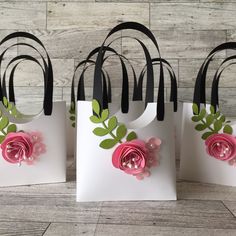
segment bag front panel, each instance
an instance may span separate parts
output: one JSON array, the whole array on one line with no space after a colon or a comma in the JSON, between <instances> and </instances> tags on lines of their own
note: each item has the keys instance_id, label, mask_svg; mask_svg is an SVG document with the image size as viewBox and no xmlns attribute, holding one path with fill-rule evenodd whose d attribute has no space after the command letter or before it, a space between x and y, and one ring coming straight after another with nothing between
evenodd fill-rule
<instances>
[{"instance_id":1,"label":"bag front panel","mask_svg":"<svg viewBox=\"0 0 236 236\"><path fill-rule=\"evenodd\" d=\"M29 122L22 124L16 124L19 130L23 130L27 132L39 132L42 134L43 142L46 147L46 152L40 155L38 160L32 165L28 165L23 162L20 167L16 164L12 164L3 159L2 154L0 160L0 186L8 186L21 185L36 184L47 183L64 182L66 179L66 150L65 127L65 119L66 109L65 102L54 102L53 105L53 111L51 116L46 116L43 114Z\"/></svg>"},{"instance_id":2,"label":"bag front panel","mask_svg":"<svg viewBox=\"0 0 236 236\"><path fill-rule=\"evenodd\" d=\"M142 180L137 180L134 176L126 174L122 171L113 167L112 162L112 154L117 146L111 149L105 150L99 147L99 143L103 140L99 137L95 136L92 131L97 126L91 122L89 118L92 114L92 107L91 102L77 101L77 108L80 115L77 118L77 201L105 201L128 200L176 200L175 171L174 138L173 117L172 104L166 105L165 120L160 122L156 120L156 103L149 104L143 115L136 120L132 122L125 120L125 115L120 115L121 113L116 113L117 118L128 126L132 124L138 124L142 123L144 126L133 130L137 133L139 139L146 140L152 137L158 137L162 140L162 144L160 152L160 166L151 168L151 176ZM146 126L146 121L141 117L145 117L145 113L152 119ZM127 117L135 117L137 114L130 114L140 109L132 109ZM112 104L110 110L112 110Z\"/></svg>"},{"instance_id":3,"label":"bag front panel","mask_svg":"<svg viewBox=\"0 0 236 236\"><path fill-rule=\"evenodd\" d=\"M183 127L181 151L180 174L181 178L183 179L223 185L236 186L236 173L235 168L231 166L227 163L223 161L218 160L210 156L206 152L206 148L204 140L201 139L202 132L196 131L194 127L196 124L190 119L193 115L192 108L192 103L183 103L183 118L182 123ZM209 105L206 106L207 110L209 111ZM236 133L234 128L234 136Z\"/></svg>"}]
</instances>

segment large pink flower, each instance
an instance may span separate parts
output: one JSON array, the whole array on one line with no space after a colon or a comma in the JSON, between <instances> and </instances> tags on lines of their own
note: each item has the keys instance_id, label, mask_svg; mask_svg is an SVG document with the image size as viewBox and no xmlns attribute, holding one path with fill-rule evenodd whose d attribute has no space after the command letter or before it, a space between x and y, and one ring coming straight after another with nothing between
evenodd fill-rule
<instances>
[{"instance_id":1,"label":"large pink flower","mask_svg":"<svg viewBox=\"0 0 236 236\"><path fill-rule=\"evenodd\" d=\"M120 144L115 150L112 156L112 162L113 166L122 170L126 173L129 174L136 175L143 172L146 165L147 158L148 154L147 148L145 146L145 142L141 140L136 139L131 141Z\"/></svg>"},{"instance_id":2,"label":"large pink flower","mask_svg":"<svg viewBox=\"0 0 236 236\"><path fill-rule=\"evenodd\" d=\"M7 134L7 135L1 145L2 153L3 158L7 161L11 163L16 163L20 164L24 160L29 160L33 153L33 145L31 136L29 134L22 132L14 132Z\"/></svg>"},{"instance_id":3,"label":"large pink flower","mask_svg":"<svg viewBox=\"0 0 236 236\"><path fill-rule=\"evenodd\" d=\"M205 142L206 148L207 153L211 156L217 159L224 161L228 161L236 157L236 137L235 137L232 135L224 133L220 133L222 134L213 134L207 138Z\"/></svg>"},{"instance_id":4,"label":"large pink flower","mask_svg":"<svg viewBox=\"0 0 236 236\"><path fill-rule=\"evenodd\" d=\"M149 168L153 166L157 166L158 164L157 157L156 155L159 150L161 144L161 140L157 138L152 138L146 143L141 140L136 139L128 142L123 143L118 146L113 153L112 158L112 163L114 167L119 169L123 171L128 174L130 174L136 176L136 178L140 180L144 178L144 177L148 177L150 174Z\"/></svg>"}]
</instances>

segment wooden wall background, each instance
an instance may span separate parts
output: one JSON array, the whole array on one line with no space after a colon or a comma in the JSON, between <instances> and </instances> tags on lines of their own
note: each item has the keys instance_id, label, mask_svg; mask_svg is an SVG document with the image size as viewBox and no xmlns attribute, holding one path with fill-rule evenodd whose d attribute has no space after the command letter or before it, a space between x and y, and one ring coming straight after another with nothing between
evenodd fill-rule
<instances>
[{"instance_id":1,"label":"wooden wall background","mask_svg":"<svg viewBox=\"0 0 236 236\"><path fill-rule=\"evenodd\" d=\"M55 100L65 100L69 101L71 80L75 64L84 59L91 49L101 44L109 29L121 22L128 21L137 21L149 27L157 37L163 57L169 60L175 70L178 79L179 93L180 98L184 100L191 100L195 77L200 66L209 51L216 46L226 41L236 40L236 0L106 0L72 0L68 1L38 0L24 1L0 0L0 38L16 30L24 30L32 33L39 37L45 45L52 59L55 76L55 88L54 96ZM37 106L29 109L37 109L42 99L42 80L40 70L32 63L23 63L17 71L16 86L16 95L19 106L27 110L34 102ZM222 110L230 115L236 115L236 74L236 67L230 67L224 74L220 84L221 101L224 105ZM114 47L132 60L138 72L144 63L142 51L135 42L125 39L116 42ZM113 81L114 93L117 97L120 91L119 87L120 67L114 57L105 65L112 75ZM212 75L223 58L233 52L220 53L216 61L212 63L209 74ZM87 94L91 96L91 81L92 71L89 71L86 80ZM14 48L7 54L9 58L14 55L28 51L24 48ZM150 42L142 36L138 35L144 40L155 55ZM169 93L169 84L167 81L166 86L167 97ZM130 34L127 30L124 34Z\"/></svg>"}]
</instances>

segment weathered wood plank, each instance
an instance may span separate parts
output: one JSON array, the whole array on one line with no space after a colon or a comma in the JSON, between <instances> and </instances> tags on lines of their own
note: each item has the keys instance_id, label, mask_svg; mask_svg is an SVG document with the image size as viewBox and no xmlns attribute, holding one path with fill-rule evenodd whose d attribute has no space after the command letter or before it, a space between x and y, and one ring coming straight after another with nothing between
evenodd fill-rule
<instances>
[{"instance_id":1,"label":"weathered wood plank","mask_svg":"<svg viewBox=\"0 0 236 236\"><path fill-rule=\"evenodd\" d=\"M101 203L76 203L75 199L75 195L70 195L62 194L58 195L46 194L39 194L38 195L36 191L35 195L31 195L23 194L19 196L17 195L10 195L0 194L0 221L21 221L28 222L26 221L39 222L70 222L87 223L96 224L101 207Z\"/></svg>"},{"instance_id":2,"label":"weathered wood plank","mask_svg":"<svg viewBox=\"0 0 236 236\"><path fill-rule=\"evenodd\" d=\"M52 223L47 230L44 235L45 236L59 236L57 235L64 236L69 236L67 235L74 236L82 235L87 236L93 236L95 231L96 225L97 224L87 224L69 223Z\"/></svg>"},{"instance_id":3,"label":"weathered wood plank","mask_svg":"<svg viewBox=\"0 0 236 236\"><path fill-rule=\"evenodd\" d=\"M97 2L148 2L153 3L151 2L155 3L153 2L158 3L168 3L175 2L173 3L181 2L179 3L188 2L187 0L94 0ZM198 3L200 1L198 0L191 0L191 2L193 2L194 4L194 2Z\"/></svg>"},{"instance_id":4,"label":"weathered wood plank","mask_svg":"<svg viewBox=\"0 0 236 236\"><path fill-rule=\"evenodd\" d=\"M1 2L0 5L0 13L1 17L0 26L1 29L30 29L45 28L46 26L46 3L33 2L30 4L27 2L15 2L9 1L7 2Z\"/></svg>"},{"instance_id":5,"label":"weathered wood plank","mask_svg":"<svg viewBox=\"0 0 236 236\"><path fill-rule=\"evenodd\" d=\"M112 27L121 22L126 21L138 21L148 26L149 22L149 4L145 3L134 3L136 4L128 3L89 3L52 3L48 2L48 8L47 29L60 29L77 28L85 30L92 29L106 29Z\"/></svg>"},{"instance_id":6,"label":"weathered wood plank","mask_svg":"<svg viewBox=\"0 0 236 236\"><path fill-rule=\"evenodd\" d=\"M36 114L40 112L42 110L43 106L43 102L44 88L42 87L15 87L15 88L16 108L17 106L18 110L26 114ZM57 86L54 90L53 97L54 101L62 101L62 88L58 87Z\"/></svg>"},{"instance_id":7,"label":"weathered wood plank","mask_svg":"<svg viewBox=\"0 0 236 236\"><path fill-rule=\"evenodd\" d=\"M193 31L184 29L182 30L175 30L156 30L152 31L156 38L159 45L160 50L162 58L192 58L205 58L211 50L220 44L226 41L226 31ZM144 57L143 51L138 43L131 39L125 38L122 41L122 50L124 55L133 58L140 58ZM127 36L134 36L139 38L148 47L152 57L157 57L158 55L157 51L154 46L149 39L140 33L138 33L128 30L121 34ZM219 57L225 57L226 53L222 52L217 55Z\"/></svg>"},{"instance_id":8,"label":"weathered wood plank","mask_svg":"<svg viewBox=\"0 0 236 236\"><path fill-rule=\"evenodd\" d=\"M229 201L231 200L227 201L223 201L223 202L230 212L236 217L236 201L231 201L233 200Z\"/></svg>"},{"instance_id":9,"label":"weathered wood plank","mask_svg":"<svg viewBox=\"0 0 236 236\"><path fill-rule=\"evenodd\" d=\"M0 224L0 235L3 236L9 236L11 235L18 236L22 235L26 236L30 236L34 235L35 236L39 236L43 235L49 224L49 223L28 222L7 222L1 221Z\"/></svg>"},{"instance_id":10,"label":"weathered wood plank","mask_svg":"<svg viewBox=\"0 0 236 236\"><path fill-rule=\"evenodd\" d=\"M155 29L172 30L177 28L195 30L215 30L234 29L236 26L236 15L234 14L236 10L236 5L233 3L228 3L222 2L220 3L167 3L159 4L151 3L150 22L151 29Z\"/></svg>"},{"instance_id":11,"label":"weathered wood plank","mask_svg":"<svg viewBox=\"0 0 236 236\"><path fill-rule=\"evenodd\" d=\"M121 64L118 58L111 58L104 63L104 68L109 74L111 81L112 88L118 87L122 87L122 71ZM137 80L139 76L141 71L142 70L146 63L144 59L142 58L131 58L130 62L134 68L136 74ZM94 66L92 66L87 70L85 74L85 84L87 87L91 87L93 83L94 71ZM158 87L159 81L159 65L155 65L154 68L155 87ZM127 68L129 77L129 81L130 87L133 87L133 74L130 65L125 61ZM178 60L168 60L172 67L175 72L177 78L178 80ZM165 81L165 85L166 87L170 87L170 79L169 74L165 66L164 71L164 72L166 80ZM77 80L78 80L82 70L82 68L76 73L77 77L76 75ZM75 65L76 65L82 60L76 60ZM146 84L146 76L144 82L144 88Z\"/></svg>"},{"instance_id":12,"label":"weathered wood plank","mask_svg":"<svg viewBox=\"0 0 236 236\"><path fill-rule=\"evenodd\" d=\"M179 86L182 87L194 87L197 75L199 70L201 66L204 61L204 59L183 59L179 60ZM236 66L233 65L224 70L224 71L221 76L219 86L222 87L236 87L235 72L236 74ZM220 65L220 63L224 60L215 60L210 63L207 75L207 81L206 87L211 87L212 86L212 82L215 74Z\"/></svg>"},{"instance_id":13,"label":"weathered wood plank","mask_svg":"<svg viewBox=\"0 0 236 236\"><path fill-rule=\"evenodd\" d=\"M219 98L220 108L223 113L227 116L232 117L236 117L236 107L235 98L236 100L235 88L231 88L220 88L219 91ZM192 102L193 100L193 88L179 88L178 91L178 95L179 101ZM207 100L209 103L210 99L210 96L211 92L210 88L207 88L206 91ZM167 96L169 96L170 92L169 87L167 90Z\"/></svg>"},{"instance_id":14,"label":"weathered wood plank","mask_svg":"<svg viewBox=\"0 0 236 236\"><path fill-rule=\"evenodd\" d=\"M57 30L29 30L28 32L33 34L37 36L41 40L45 46L51 58L68 59L73 59L77 58L81 60L85 59L88 55L90 51L97 47L101 46L102 43L109 31L101 30L81 31L80 27L79 29ZM117 39L113 44L112 42L112 46L119 54L121 51L121 39ZM19 47L19 52L20 54L28 52L32 55L37 55L33 51L24 47ZM121 33L116 33L108 42L112 40L121 36ZM30 41L21 39L22 42L28 42Z\"/></svg>"},{"instance_id":15,"label":"weathered wood plank","mask_svg":"<svg viewBox=\"0 0 236 236\"><path fill-rule=\"evenodd\" d=\"M17 86L33 86L37 87L39 86L43 86L44 81L43 80L43 74L42 70L39 66L39 65L34 62L28 61L24 61L18 66L15 72L15 76L14 85ZM73 77L74 65L74 60L72 59L51 59L54 73L54 86L58 87L69 86L71 85L72 77ZM9 75L12 67L9 68L7 72L7 79ZM5 71L5 67L3 67L1 71Z\"/></svg>"},{"instance_id":16,"label":"weathered wood plank","mask_svg":"<svg viewBox=\"0 0 236 236\"><path fill-rule=\"evenodd\" d=\"M145 235L152 236L190 236L188 235L197 236L201 235L204 236L223 236L221 235L233 236L236 234L236 230L234 229L216 229L196 228L192 228L190 224L189 227L191 228L173 227L166 227L150 226L128 225L114 225L98 224L96 230L95 236L121 236L119 235L134 236L132 235L141 236Z\"/></svg>"},{"instance_id":17,"label":"weathered wood plank","mask_svg":"<svg viewBox=\"0 0 236 236\"><path fill-rule=\"evenodd\" d=\"M8 49L6 53L4 58L7 58L12 57L17 55L17 47L13 47L9 49ZM17 41L17 39L13 39L9 42L5 42L5 43L1 45L0 50L1 53L10 46L16 43ZM0 30L0 40L1 40L9 34L14 32L14 30Z\"/></svg>"},{"instance_id":18,"label":"weathered wood plank","mask_svg":"<svg viewBox=\"0 0 236 236\"><path fill-rule=\"evenodd\" d=\"M236 229L236 220L229 212L220 201L210 201L180 200L178 201L152 202L104 202L99 219L98 223L107 224L136 225L140 225L153 226L153 225L167 227L169 226L174 227L186 227L190 226L194 228L197 227L213 229Z\"/></svg>"},{"instance_id":19,"label":"weathered wood plank","mask_svg":"<svg viewBox=\"0 0 236 236\"><path fill-rule=\"evenodd\" d=\"M236 189L233 187L217 185L200 183L196 183L181 181L177 182L178 199L188 199L209 200L235 200L236 202Z\"/></svg>"}]
</instances>

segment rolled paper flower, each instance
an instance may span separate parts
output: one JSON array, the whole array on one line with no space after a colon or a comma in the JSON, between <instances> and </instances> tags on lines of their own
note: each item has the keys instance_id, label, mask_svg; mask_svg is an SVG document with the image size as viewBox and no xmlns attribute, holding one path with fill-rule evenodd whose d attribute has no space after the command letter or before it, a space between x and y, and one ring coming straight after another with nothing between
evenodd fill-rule
<instances>
[{"instance_id":1,"label":"rolled paper flower","mask_svg":"<svg viewBox=\"0 0 236 236\"><path fill-rule=\"evenodd\" d=\"M28 133L20 132L13 132L8 134L7 134L4 140L1 145L2 153L3 158L7 161L14 164L14 163L18 163L20 165L22 161L27 161L27 160L31 161L31 157L33 152L33 145L31 137Z\"/></svg>"},{"instance_id":2,"label":"rolled paper flower","mask_svg":"<svg viewBox=\"0 0 236 236\"><path fill-rule=\"evenodd\" d=\"M145 169L148 156L148 151L146 147L146 143L145 142L141 140L136 139L131 141L123 143L118 146L113 153L112 158L112 163L114 167L119 169L123 171L128 174L135 175L135 176L141 173L145 172Z\"/></svg>"},{"instance_id":3,"label":"rolled paper flower","mask_svg":"<svg viewBox=\"0 0 236 236\"><path fill-rule=\"evenodd\" d=\"M232 135L224 133L220 133L222 134L213 134L207 138L205 142L206 148L206 152L211 156L217 159L224 161L228 161L236 157L236 138Z\"/></svg>"}]
</instances>

